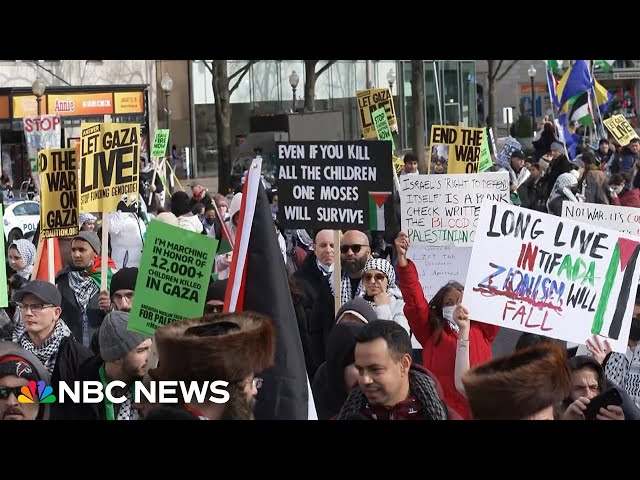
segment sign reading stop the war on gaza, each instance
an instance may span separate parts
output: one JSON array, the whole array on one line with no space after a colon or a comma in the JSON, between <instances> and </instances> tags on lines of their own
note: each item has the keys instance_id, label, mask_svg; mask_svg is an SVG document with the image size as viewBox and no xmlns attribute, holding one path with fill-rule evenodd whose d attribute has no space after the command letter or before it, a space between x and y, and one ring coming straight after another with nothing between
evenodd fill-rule
<instances>
[{"instance_id":1,"label":"sign reading stop the war on gaza","mask_svg":"<svg viewBox=\"0 0 640 480\"><path fill-rule=\"evenodd\" d=\"M80 177L79 185L80 212L109 212L117 210L119 202L123 201L126 206L137 203L139 179L140 141L140 124L111 123L83 123L81 127Z\"/></svg>"},{"instance_id":2,"label":"sign reading stop the war on gaza","mask_svg":"<svg viewBox=\"0 0 640 480\"><path fill-rule=\"evenodd\" d=\"M278 220L282 228L301 229L370 229L377 221L377 211L391 193L393 180L391 142L375 140L367 141L314 142L277 142L278 165L277 178L279 203Z\"/></svg>"},{"instance_id":3,"label":"sign reading stop the war on gaza","mask_svg":"<svg viewBox=\"0 0 640 480\"><path fill-rule=\"evenodd\" d=\"M41 234L44 238L72 236L78 234L79 227L78 218L77 173L77 153L76 148L57 149L41 150L38 154L38 168L41 180L41 196L40 219Z\"/></svg>"}]
</instances>

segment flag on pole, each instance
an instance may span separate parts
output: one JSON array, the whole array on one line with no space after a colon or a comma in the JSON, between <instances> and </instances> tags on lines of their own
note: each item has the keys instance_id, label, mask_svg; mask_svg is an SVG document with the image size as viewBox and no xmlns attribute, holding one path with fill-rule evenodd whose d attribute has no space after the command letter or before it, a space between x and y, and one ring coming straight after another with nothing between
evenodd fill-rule
<instances>
[{"instance_id":1,"label":"flag on pole","mask_svg":"<svg viewBox=\"0 0 640 480\"><path fill-rule=\"evenodd\" d=\"M607 89L603 86L596 80L594 80L595 101L597 102L599 112L602 114L607 110L609 104L614 97L614 95L607 91Z\"/></svg>"},{"instance_id":2,"label":"flag on pole","mask_svg":"<svg viewBox=\"0 0 640 480\"><path fill-rule=\"evenodd\" d=\"M48 282L50 278L48 266L48 241L44 237L40 236L38 244L34 266L30 280L39 279ZM54 271L52 277L54 277L63 268L58 236L52 238L54 249Z\"/></svg>"},{"instance_id":3,"label":"flag on pole","mask_svg":"<svg viewBox=\"0 0 640 480\"><path fill-rule=\"evenodd\" d=\"M547 70L557 74L561 74L563 66L564 60L545 60L545 65L546 63Z\"/></svg>"},{"instance_id":4,"label":"flag on pole","mask_svg":"<svg viewBox=\"0 0 640 480\"><path fill-rule=\"evenodd\" d=\"M581 93L591 89L593 82L586 60L577 60L572 64L571 64L559 82L557 88L557 93L559 100L559 104L564 107L565 104L572 98Z\"/></svg>"},{"instance_id":5,"label":"flag on pole","mask_svg":"<svg viewBox=\"0 0 640 480\"><path fill-rule=\"evenodd\" d=\"M313 399L309 397L309 388L304 355L284 262L278 244L267 196L260 179L262 158L257 157L252 163L244 185L229 281L225 301L224 311L256 311L272 318L276 332L276 355L275 364L263 372L255 372L264 380L263 387L259 390L255 411L255 419L292 419L305 420L314 416L314 412L309 409L313 406Z\"/></svg>"},{"instance_id":6,"label":"flag on pole","mask_svg":"<svg viewBox=\"0 0 640 480\"><path fill-rule=\"evenodd\" d=\"M598 69L602 72L603 72L607 73L612 71L614 66L615 60L594 60L594 69Z\"/></svg>"}]
</instances>

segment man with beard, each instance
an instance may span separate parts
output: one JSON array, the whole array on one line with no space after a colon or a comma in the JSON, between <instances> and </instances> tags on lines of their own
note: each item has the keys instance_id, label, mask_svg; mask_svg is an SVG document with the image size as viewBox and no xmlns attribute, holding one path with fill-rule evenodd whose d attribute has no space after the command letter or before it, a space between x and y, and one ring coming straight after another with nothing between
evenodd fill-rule
<instances>
[{"instance_id":1,"label":"man with beard","mask_svg":"<svg viewBox=\"0 0 640 480\"><path fill-rule=\"evenodd\" d=\"M139 417L137 410L133 408L134 396L134 383L142 379L146 373L152 342L150 336L127 330L129 313L115 310L106 316L100 328L99 334L100 354L88 360L80 366L76 380L81 384L86 381L101 381L104 391L111 382L120 381L126 385L122 388L114 386L111 391L113 398L125 397L123 403L112 403L105 395L103 401L99 403L64 404L64 411L60 413L59 419L82 420L135 420Z\"/></svg>"},{"instance_id":2,"label":"man with beard","mask_svg":"<svg viewBox=\"0 0 640 480\"><path fill-rule=\"evenodd\" d=\"M131 267L121 269L113 275L110 286L111 295L105 290L101 291L99 297L99 307L106 312L117 310L126 312L130 312L132 305L135 286L137 279L138 268Z\"/></svg>"},{"instance_id":3,"label":"man with beard","mask_svg":"<svg viewBox=\"0 0 640 480\"><path fill-rule=\"evenodd\" d=\"M341 293L341 298L340 305L360 295L362 291L361 279L364 268L371 253L370 243L368 235L360 231L354 230L345 231L340 243L341 263L342 270ZM333 283L333 275L329 275L329 280L332 292L335 297L335 291Z\"/></svg>"},{"instance_id":4,"label":"man with beard","mask_svg":"<svg viewBox=\"0 0 640 480\"><path fill-rule=\"evenodd\" d=\"M22 387L27 386L30 381L36 382L43 381L48 385L50 384L50 375L44 366L34 355L12 342L0 342L0 420L42 420L48 418L48 404L41 404L37 401L32 403L22 403L18 401Z\"/></svg>"},{"instance_id":5,"label":"man with beard","mask_svg":"<svg viewBox=\"0 0 640 480\"><path fill-rule=\"evenodd\" d=\"M271 319L259 313L245 311L207 316L199 318L178 321L157 330L155 335L159 356L159 367L149 371L149 376L155 381L173 381L196 382L201 388L203 383L218 380L229 382L225 389L229 396L225 403L218 403L209 389L204 402L199 403L196 398L188 403L182 403L174 407L159 406L151 409L145 418L151 420L189 419L214 420L252 420L256 394L263 383L256 375L275 363L275 332ZM217 396L219 402L223 397Z\"/></svg>"}]
</instances>

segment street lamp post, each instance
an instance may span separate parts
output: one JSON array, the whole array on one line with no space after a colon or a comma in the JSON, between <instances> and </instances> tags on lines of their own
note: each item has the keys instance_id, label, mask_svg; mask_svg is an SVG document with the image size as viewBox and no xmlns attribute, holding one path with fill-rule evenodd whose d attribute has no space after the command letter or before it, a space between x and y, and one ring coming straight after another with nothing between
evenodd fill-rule
<instances>
[{"instance_id":1,"label":"street lamp post","mask_svg":"<svg viewBox=\"0 0 640 480\"><path fill-rule=\"evenodd\" d=\"M531 92L532 114L532 129L533 135L535 135L536 129L535 101L534 78L535 80L536 71L535 66L531 65L528 70L528 74L530 78L531 84Z\"/></svg>"},{"instance_id":2,"label":"street lamp post","mask_svg":"<svg viewBox=\"0 0 640 480\"><path fill-rule=\"evenodd\" d=\"M292 111L295 112L296 108L296 90L299 83L299 75L295 72L297 71L293 70L289 77L289 82L292 89L293 97L292 107Z\"/></svg>"},{"instance_id":3,"label":"street lamp post","mask_svg":"<svg viewBox=\"0 0 640 480\"><path fill-rule=\"evenodd\" d=\"M170 117L171 111L169 108L169 96L173 88L173 80L167 72L165 72L161 80L161 87L165 94L165 108L167 123L167 129L171 128L170 127Z\"/></svg>"},{"instance_id":4,"label":"street lamp post","mask_svg":"<svg viewBox=\"0 0 640 480\"><path fill-rule=\"evenodd\" d=\"M393 95L393 86L396 80L396 73L394 69L395 68L390 68L386 76L389 87Z\"/></svg>"},{"instance_id":5,"label":"street lamp post","mask_svg":"<svg viewBox=\"0 0 640 480\"><path fill-rule=\"evenodd\" d=\"M32 83L32 93L36 96L37 104L37 115L41 117L41 99L44 94L46 87L40 76L37 76L36 80Z\"/></svg>"}]
</instances>

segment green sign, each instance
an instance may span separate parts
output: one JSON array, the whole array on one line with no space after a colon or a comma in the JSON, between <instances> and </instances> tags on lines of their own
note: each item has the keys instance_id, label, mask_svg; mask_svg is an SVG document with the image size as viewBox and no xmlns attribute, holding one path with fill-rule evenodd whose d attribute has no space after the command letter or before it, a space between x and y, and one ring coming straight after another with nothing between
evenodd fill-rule
<instances>
[{"instance_id":1,"label":"green sign","mask_svg":"<svg viewBox=\"0 0 640 480\"><path fill-rule=\"evenodd\" d=\"M386 140L391 141L392 145L392 152L396 151L395 150L395 146L391 129L389 125L385 109L381 108L371 113L372 120L374 124L377 135L379 140Z\"/></svg>"},{"instance_id":2,"label":"green sign","mask_svg":"<svg viewBox=\"0 0 640 480\"><path fill-rule=\"evenodd\" d=\"M6 277L6 268L0 268L0 307L7 307L8 305L7 278ZM1 251L5 257L3 264L7 265L6 264L5 241L4 233L0 237L0 245ZM4 225L4 221L3 216L4 212L4 208L0 202L0 225Z\"/></svg>"},{"instance_id":3,"label":"green sign","mask_svg":"<svg viewBox=\"0 0 640 480\"><path fill-rule=\"evenodd\" d=\"M213 238L154 220L149 223L135 287L135 293L130 315L128 329L137 332L153 335L156 329L184 318L195 318L203 315L204 307L215 254L218 241Z\"/></svg>"},{"instance_id":4,"label":"green sign","mask_svg":"<svg viewBox=\"0 0 640 480\"><path fill-rule=\"evenodd\" d=\"M169 129L158 129L155 134L155 136L151 152L151 157L154 158L164 157L166 155L167 147L169 139Z\"/></svg>"},{"instance_id":5,"label":"green sign","mask_svg":"<svg viewBox=\"0 0 640 480\"><path fill-rule=\"evenodd\" d=\"M482 140L481 146L479 168L479 172L482 172L488 170L493 166L493 162L490 151L489 147L488 136L485 128Z\"/></svg>"}]
</instances>

